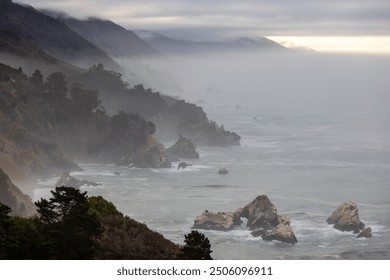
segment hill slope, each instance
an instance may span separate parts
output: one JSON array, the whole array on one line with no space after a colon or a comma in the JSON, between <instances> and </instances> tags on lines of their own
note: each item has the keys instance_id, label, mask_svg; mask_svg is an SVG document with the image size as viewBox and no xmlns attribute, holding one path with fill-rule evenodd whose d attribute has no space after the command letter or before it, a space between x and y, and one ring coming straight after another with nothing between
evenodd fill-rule
<instances>
[{"instance_id":1,"label":"hill slope","mask_svg":"<svg viewBox=\"0 0 390 280\"><path fill-rule=\"evenodd\" d=\"M44 15L30 6L23 5L14 3L10 1L1 1L0 25L0 29L16 31L22 38L29 39L51 55L61 60L83 67L88 67L99 62L103 63L110 69L117 71L121 71L121 67L105 53L78 34L70 29L67 25L51 17Z\"/></svg>"}]
</instances>

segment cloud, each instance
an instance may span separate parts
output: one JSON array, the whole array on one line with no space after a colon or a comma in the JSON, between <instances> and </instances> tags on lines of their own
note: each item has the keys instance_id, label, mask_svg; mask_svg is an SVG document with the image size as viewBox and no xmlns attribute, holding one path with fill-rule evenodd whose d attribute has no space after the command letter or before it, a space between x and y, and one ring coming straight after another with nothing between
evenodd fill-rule
<instances>
[{"instance_id":1,"label":"cloud","mask_svg":"<svg viewBox=\"0 0 390 280\"><path fill-rule=\"evenodd\" d=\"M345 0L341 1L335 0L297 0L293 1L285 0L245 0L241 1L231 0L199 0L195 1L191 0L109 0L80 1L68 0L47 1L37 0L22 0L23 2L38 8L49 8L63 11L78 17L97 16L109 19L130 29L187 29L220 30L226 33L240 30L241 32L256 33L260 35L289 36L349 36L390 35L390 1L386 0Z\"/></svg>"}]
</instances>

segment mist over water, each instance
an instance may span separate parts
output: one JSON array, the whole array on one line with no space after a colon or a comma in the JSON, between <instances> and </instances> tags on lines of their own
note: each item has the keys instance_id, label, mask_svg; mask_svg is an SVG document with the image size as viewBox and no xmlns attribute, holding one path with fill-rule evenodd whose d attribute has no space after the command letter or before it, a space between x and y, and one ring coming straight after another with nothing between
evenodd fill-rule
<instances>
[{"instance_id":1,"label":"mist over water","mask_svg":"<svg viewBox=\"0 0 390 280\"><path fill-rule=\"evenodd\" d=\"M159 90L166 94L178 95L187 100L194 102L201 100L205 101L207 105L216 107L225 106L254 106L261 107L268 112L291 113L368 113L377 112L386 113L390 102L390 81L387 76L390 70L390 56L380 56L336 54L324 54L313 52L295 51L283 51L273 52L265 50L264 51L228 52L201 54L196 54L189 56L178 56L170 60L154 60L146 62L152 70L164 74L165 85L160 79L158 83ZM129 65L125 65L125 69L131 69ZM165 79L168 75L172 79ZM153 82L148 83L153 87Z\"/></svg>"}]
</instances>

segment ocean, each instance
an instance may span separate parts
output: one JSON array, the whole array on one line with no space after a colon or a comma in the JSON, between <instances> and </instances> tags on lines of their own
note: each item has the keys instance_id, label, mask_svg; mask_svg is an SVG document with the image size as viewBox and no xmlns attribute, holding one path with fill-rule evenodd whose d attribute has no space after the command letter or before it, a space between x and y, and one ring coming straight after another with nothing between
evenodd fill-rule
<instances>
[{"instance_id":1,"label":"ocean","mask_svg":"<svg viewBox=\"0 0 390 280\"><path fill-rule=\"evenodd\" d=\"M277 241L269 242L251 236L250 231L243 225L229 232L211 231L202 231L210 240L213 252L212 257L216 259L390 259L390 128L386 119L376 115L320 114L266 114L260 109L219 108L207 110L210 118L225 126L227 130L235 131L242 137L241 146L229 147L198 147L200 160L185 160L194 165L177 171L177 163L170 169L140 169L98 164L79 164L86 171L70 173L77 178L103 183L95 187L81 187L91 195L101 195L114 203L121 212L147 225L174 242L183 244L185 234L189 233L195 217L207 209L212 212L233 211L251 202L256 196L266 194L281 214L287 215L298 240L296 245L288 245ZM341 232L326 223L327 218L343 201L352 200L358 204L360 218L365 225L372 228L373 236L369 239L357 239L352 232ZM39 182L33 193L33 200L48 196L58 177ZM226 175L217 175L219 168L225 168L230 172ZM164 143L167 148L173 143ZM122 172L118 177L115 171Z\"/></svg>"}]
</instances>

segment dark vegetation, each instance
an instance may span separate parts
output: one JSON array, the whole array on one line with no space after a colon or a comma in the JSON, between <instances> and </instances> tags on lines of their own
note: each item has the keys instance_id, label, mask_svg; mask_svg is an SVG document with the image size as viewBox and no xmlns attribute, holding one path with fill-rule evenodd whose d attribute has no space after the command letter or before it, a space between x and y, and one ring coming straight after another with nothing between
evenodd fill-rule
<instances>
[{"instance_id":1,"label":"dark vegetation","mask_svg":"<svg viewBox=\"0 0 390 280\"><path fill-rule=\"evenodd\" d=\"M31 218L23 218L15 216L10 216L11 209L0 202L0 259L148 259L163 259L210 260L210 241L202 234L194 230L185 237L185 246L181 247L166 239L160 234L149 229L146 225L142 224L119 212L113 204L100 196L94 197L88 197L86 193L71 187L58 187L52 192L52 197L48 199L42 199L35 203L39 214Z\"/></svg>"}]
</instances>

